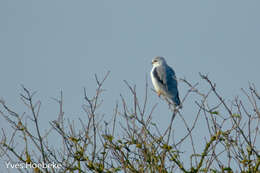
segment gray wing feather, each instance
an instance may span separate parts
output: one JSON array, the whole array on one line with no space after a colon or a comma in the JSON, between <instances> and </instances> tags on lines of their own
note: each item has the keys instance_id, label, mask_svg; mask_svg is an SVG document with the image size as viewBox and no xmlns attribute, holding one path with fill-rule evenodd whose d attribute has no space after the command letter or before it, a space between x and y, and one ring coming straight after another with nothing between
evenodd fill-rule
<instances>
[{"instance_id":1,"label":"gray wing feather","mask_svg":"<svg viewBox=\"0 0 260 173\"><path fill-rule=\"evenodd\" d=\"M161 66L157 67L156 67L153 72L154 76L157 80L158 81L166 88L167 84L166 78L167 80L166 75L166 73L165 68L164 68Z\"/></svg>"},{"instance_id":2,"label":"gray wing feather","mask_svg":"<svg viewBox=\"0 0 260 173\"><path fill-rule=\"evenodd\" d=\"M156 67L153 71L153 75L156 80L163 86L164 86L164 82L163 81L159 75L160 74L157 69Z\"/></svg>"},{"instance_id":3,"label":"gray wing feather","mask_svg":"<svg viewBox=\"0 0 260 173\"><path fill-rule=\"evenodd\" d=\"M168 75L166 77L166 84L168 92L172 100L173 100L176 105L180 105L179 95L178 92L177 81L176 76L174 71L171 67L167 66L166 67L166 73L164 74Z\"/></svg>"}]
</instances>

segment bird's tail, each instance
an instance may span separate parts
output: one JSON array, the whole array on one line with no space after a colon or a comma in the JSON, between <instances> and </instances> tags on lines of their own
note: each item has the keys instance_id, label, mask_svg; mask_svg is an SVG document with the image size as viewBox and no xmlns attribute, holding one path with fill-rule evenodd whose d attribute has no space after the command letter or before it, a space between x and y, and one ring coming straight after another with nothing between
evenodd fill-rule
<instances>
[{"instance_id":1,"label":"bird's tail","mask_svg":"<svg viewBox=\"0 0 260 173\"><path fill-rule=\"evenodd\" d=\"M179 94L177 92L177 95L172 97L172 100L175 105L176 106L180 106L181 108L181 103L179 98Z\"/></svg>"},{"instance_id":2,"label":"bird's tail","mask_svg":"<svg viewBox=\"0 0 260 173\"><path fill-rule=\"evenodd\" d=\"M177 109L181 109L182 107L182 105L178 96L176 97L169 97L171 98L164 97L167 102L169 106L169 108L171 108L173 110Z\"/></svg>"}]
</instances>

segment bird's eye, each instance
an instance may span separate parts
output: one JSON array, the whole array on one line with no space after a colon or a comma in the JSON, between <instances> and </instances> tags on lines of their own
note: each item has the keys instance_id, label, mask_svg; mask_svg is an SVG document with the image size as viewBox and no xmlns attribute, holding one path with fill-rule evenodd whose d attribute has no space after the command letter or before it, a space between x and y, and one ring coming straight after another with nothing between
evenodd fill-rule
<instances>
[{"instance_id":1,"label":"bird's eye","mask_svg":"<svg viewBox=\"0 0 260 173\"><path fill-rule=\"evenodd\" d=\"M157 62L157 60L154 60L154 62Z\"/></svg>"}]
</instances>

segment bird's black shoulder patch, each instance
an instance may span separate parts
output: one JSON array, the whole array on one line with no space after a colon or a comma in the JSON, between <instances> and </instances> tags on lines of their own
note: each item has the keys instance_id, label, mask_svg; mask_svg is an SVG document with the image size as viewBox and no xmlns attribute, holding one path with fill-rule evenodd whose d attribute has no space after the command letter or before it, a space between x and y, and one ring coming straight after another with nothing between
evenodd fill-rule
<instances>
[{"instance_id":1,"label":"bird's black shoulder patch","mask_svg":"<svg viewBox=\"0 0 260 173\"><path fill-rule=\"evenodd\" d=\"M153 73L153 74L157 81L161 83L163 85L164 85L163 81L161 79L158 74L157 69L158 68L154 68Z\"/></svg>"}]
</instances>

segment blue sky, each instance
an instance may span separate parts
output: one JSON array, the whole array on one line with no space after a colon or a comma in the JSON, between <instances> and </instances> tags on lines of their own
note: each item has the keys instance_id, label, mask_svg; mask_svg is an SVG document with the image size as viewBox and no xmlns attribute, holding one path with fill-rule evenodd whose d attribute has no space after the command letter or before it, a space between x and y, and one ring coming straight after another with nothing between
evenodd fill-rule
<instances>
[{"instance_id":1,"label":"blue sky","mask_svg":"<svg viewBox=\"0 0 260 173\"><path fill-rule=\"evenodd\" d=\"M241 93L240 88L248 87L248 82L253 82L258 89L260 85L259 75L260 53L260 24L259 20L260 14L260 2L256 0L245 1L241 0L183 1L175 1L169 0L161 1L149 0L139 1L135 0L127 1L118 0L102 1L79 0L75 1L67 0L47 0L43 1L33 0L0 0L0 75L1 79L0 96L10 105L23 113L23 107L19 99L22 84L31 89L38 91L37 97L42 100L42 130L49 122L57 117L58 107L50 97L58 97L60 89L64 92L65 116L77 120L82 112L81 107L83 103L83 86L92 94L95 88L94 73L103 76L109 69L111 73L104 87L108 90L104 93L105 102L103 108L105 115L110 116L116 101L120 99L120 92L128 98L129 92L123 82L124 79L136 85L139 93L143 96L146 75L150 76L151 61L154 56L164 56L179 78L185 78L194 83L199 82L205 87L198 74L200 72L208 74L211 79L215 81L221 93L228 98L232 98ZM157 113L166 114L162 117L153 117L162 126L166 125L170 117L167 105L150 91L150 106L159 102ZM193 99L186 104L187 118L192 115ZM185 91L181 84L179 84L180 98L184 95ZM153 87L149 78L149 88ZM0 120L0 126L4 127L4 123Z\"/></svg>"}]
</instances>

